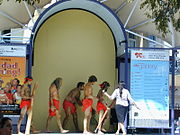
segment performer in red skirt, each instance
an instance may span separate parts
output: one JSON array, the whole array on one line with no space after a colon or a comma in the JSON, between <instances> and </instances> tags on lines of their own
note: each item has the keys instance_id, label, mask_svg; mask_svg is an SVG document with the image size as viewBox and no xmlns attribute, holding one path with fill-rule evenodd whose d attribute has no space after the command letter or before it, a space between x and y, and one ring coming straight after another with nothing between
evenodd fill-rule
<instances>
[{"instance_id":1,"label":"performer in red skirt","mask_svg":"<svg viewBox=\"0 0 180 135\"><path fill-rule=\"evenodd\" d=\"M102 122L101 121L102 118L104 114L107 109L108 108L106 103L104 103L104 95L102 91L103 90L107 91L107 90L110 86L111 85L107 82L105 81L101 84L100 85L100 89L97 95L98 100L96 108L96 110L99 115L99 123L101 122L98 130L98 134L103 134L102 130L105 131L107 131L103 128L101 127L104 125L105 121L106 120L108 115L106 113L106 117L105 118Z\"/></svg>"},{"instance_id":2,"label":"performer in red skirt","mask_svg":"<svg viewBox=\"0 0 180 135\"><path fill-rule=\"evenodd\" d=\"M78 105L82 106L82 101L81 103L80 96L81 92L80 91L84 90L84 84L86 83L82 82L78 82L77 85L77 87L71 90L66 97L63 103L63 107L65 111L66 116L65 117L63 121L63 129L66 125L70 115L74 116L73 117L73 120L76 130L79 131L79 128L77 118L76 106L74 105L78 104Z\"/></svg>"},{"instance_id":3,"label":"performer in red skirt","mask_svg":"<svg viewBox=\"0 0 180 135\"><path fill-rule=\"evenodd\" d=\"M83 105L83 109L82 109L85 115L83 123L84 127L84 129L83 133L88 134L90 134L91 133L89 127L90 129L89 125L90 127L90 120L92 115L92 111L93 97L94 99L93 94L93 89L92 85L93 85L97 82L97 78L93 75L89 77L88 82L88 84L87 82L84 88L84 98L82 103Z\"/></svg>"},{"instance_id":4,"label":"performer in red skirt","mask_svg":"<svg viewBox=\"0 0 180 135\"><path fill-rule=\"evenodd\" d=\"M33 98L31 94L31 90L32 82L33 81L32 77L29 77L29 76L25 78L25 81L23 86L22 84L21 91L20 95L22 99L20 106L21 110L21 111L17 126L17 131L19 135L20 133L20 129L22 121L23 120L26 113L29 115L29 114L31 107L31 99ZM33 124L31 124L33 134L34 133L40 132L36 130ZM36 83L34 86L35 90L38 87Z\"/></svg>"},{"instance_id":5,"label":"performer in red skirt","mask_svg":"<svg viewBox=\"0 0 180 135\"><path fill-rule=\"evenodd\" d=\"M51 119L52 121L53 116L56 116L57 123L60 131L62 133L66 133L70 130L64 130L61 124L60 117L61 119L60 113L60 109L59 111L60 107L59 94L59 90L62 84L62 78L59 78L59 77L55 79L51 84L49 88L49 116L48 116L46 125L46 129L49 133L49 126Z\"/></svg>"}]
</instances>

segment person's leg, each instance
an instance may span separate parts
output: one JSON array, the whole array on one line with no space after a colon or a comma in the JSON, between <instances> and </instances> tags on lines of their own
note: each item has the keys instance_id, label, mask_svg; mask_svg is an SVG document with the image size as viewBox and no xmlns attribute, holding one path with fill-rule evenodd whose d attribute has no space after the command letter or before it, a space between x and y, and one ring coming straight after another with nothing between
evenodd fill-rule
<instances>
[{"instance_id":1,"label":"person's leg","mask_svg":"<svg viewBox=\"0 0 180 135\"><path fill-rule=\"evenodd\" d=\"M46 131L49 132L49 126L51 119L52 121L52 116L48 116L46 124Z\"/></svg>"},{"instance_id":2,"label":"person's leg","mask_svg":"<svg viewBox=\"0 0 180 135\"><path fill-rule=\"evenodd\" d=\"M106 129L103 127L107 121L108 117L109 118L108 114L109 116L109 113L107 113L102 123L101 131L106 132Z\"/></svg>"},{"instance_id":3,"label":"person's leg","mask_svg":"<svg viewBox=\"0 0 180 135\"><path fill-rule=\"evenodd\" d=\"M32 133L40 133L40 130L37 130L35 126L34 127L33 119L32 117L31 123L30 127L31 125L31 129ZM27 114L28 116L31 110L27 110Z\"/></svg>"},{"instance_id":4,"label":"person's leg","mask_svg":"<svg viewBox=\"0 0 180 135\"><path fill-rule=\"evenodd\" d=\"M119 122L118 123L118 128L115 134L115 135L119 135L119 130L120 132L121 126Z\"/></svg>"},{"instance_id":5,"label":"person's leg","mask_svg":"<svg viewBox=\"0 0 180 135\"><path fill-rule=\"evenodd\" d=\"M61 123L60 117L61 117L59 112L60 111L56 110L56 117L57 123L61 133L66 133L70 131L68 130L64 130Z\"/></svg>"},{"instance_id":6,"label":"person's leg","mask_svg":"<svg viewBox=\"0 0 180 135\"><path fill-rule=\"evenodd\" d=\"M17 126L17 133L19 134L20 133L20 129L22 121L23 120L25 115L27 111L27 106L26 106L22 108L21 111L20 115Z\"/></svg>"},{"instance_id":7,"label":"person's leg","mask_svg":"<svg viewBox=\"0 0 180 135\"><path fill-rule=\"evenodd\" d=\"M90 115L90 111L91 107L89 107L85 110L84 114L84 118L83 123L84 129L83 133L89 133L88 130L88 120Z\"/></svg>"},{"instance_id":8,"label":"person's leg","mask_svg":"<svg viewBox=\"0 0 180 135\"><path fill-rule=\"evenodd\" d=\"M77 118L77 113L76 112L72 114L73 118L73 120L76 130L79 131L79 128Z\"/></svg>"},{"instance_id":9,"label":"person's leg","mask_svg":"<svg viewBox=\"0 0 180 135\"><path fill-rule=\"evenodd\" d=\"M121 127L121 129L123 133L123 135L126 135L126 131L125 127L123 123L119 123Z\"/></svg>"},{"instance_id":10,"label":"person's leg","mask_svg":"<svg viewBox=\"0 0 180 135\"><path fill-rule=\"evenodd\" d=\"M66 125L68 120L69 120L70 114L71 116L70 108L69 106L67 110L65 110L65 115L66 115L63 121L63 123L62 127L65 128Z\"/></svg>"},{"instance_id":11,"label":"person's leg","mask_svg":"<svg viewBox=\"0 0 180 135\"><path fill-rule=\"evenodd\" d=\"M104 134L102 131L102 126L104 119L102 122L103 113L104 115L104 110L100 110L99 114L99 118L98 125L100 124L100 125L98 129L98 134ZM102 123L100 123L100 122L101 122Z\"/></svg>"},{"instance_id":12,"label":"person's leg","mask_svg":"<svg viewBox=\"0 0 180 135\"><path fill-rule=\"evenodd\" d=\"M87 128L88 132L92 133L90 130L90 121L92 116L92 112L91 111L90 112L91 108L91 107L87 109L89 109L89 113L87 121Z\"/></svg>"},{"instance_id":13,"label":"person's leg","mask_svg":"<svg viewBox=\"0 0 180 135\"><path fill-rule=\"evenodd\" d=\"M102 126L102 121L103 123L102 119L104 112L103 110L100 110L99 114L99 118L98 125L100 124L98 131L99 130L101 130ZM100 123L101 121L101 125Z\"/></svg>"}]
</instances>

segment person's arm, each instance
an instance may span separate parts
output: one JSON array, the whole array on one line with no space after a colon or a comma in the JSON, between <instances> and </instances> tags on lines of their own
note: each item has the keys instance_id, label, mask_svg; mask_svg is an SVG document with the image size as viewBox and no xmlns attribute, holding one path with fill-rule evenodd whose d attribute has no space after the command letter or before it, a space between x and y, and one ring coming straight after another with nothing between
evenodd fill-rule
<instances>
[{"instance_id":1,"label":"person's arm","mask_svg":"<svg viewBox=\"0 0 180 135\"><path fill-rule=\"evenodd\" d=\"M104 91L103 90L104 94L105 95L111 100L114 100L116 98L117 94L117 90L116 88L111 96L106 92Z\"/></svg>"},{"instance_id":2,"label":"person's arm","mask_svg":"<svg viewBox=\"0 0 180 135\"><path fill-rule=\"evenodd\" d=\"M55 109L55 107L53 103L53 100L56 89L55 87L50 86L49 91L50 93L49 97L50 95L49 99L50 103L50 109L53 110Z\"/></svg>"},{"instance_id":3,"label":"person's arm","mask_svg":"<svg viewBox=\"0 0 180 135\"><path fill-rule=\"evenodd\" d=\"M114 105L116 101L115 99L114 99L109 106L109 108L112 108Z\"/></svg>"},{"instance_id":4,"label":"person's arm","mask_svg":"<svg viewBox=\"0 0 180 135\"><path fill-rule=\"evenodd\" d=\"M78 105L82 106L82 103L80 99L80 92L78 92L78 93L75 97L76 101Z\"/></svg>"},{"instance_id":5,"label":"person's arm","mask_svg":"<svg viewBox=\"0 0 180 135\"><path fill-rule=\"evenodd\" d=\"M136 103L131 96L128 90L127 89L128 95L129 96L127 96L130 103L130 104L134 105L137 109L140 109L137 105Z\"/></svg>"}]
</instances>

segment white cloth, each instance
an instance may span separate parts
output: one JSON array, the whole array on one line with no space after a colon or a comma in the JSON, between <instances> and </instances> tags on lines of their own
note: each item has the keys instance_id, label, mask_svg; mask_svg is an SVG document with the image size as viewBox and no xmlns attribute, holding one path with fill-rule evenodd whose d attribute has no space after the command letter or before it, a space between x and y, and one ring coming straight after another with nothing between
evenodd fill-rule
<instances>
[{"instance_id":1,"label":"white cloth","mask_svg":"<svg viewBox=\"0 0 180 135\"><path fill-rule=\"evenodd\" d=\"M130 94L128 90L123 88L122 93L122 99L120 96L120 89L118 88L116 89L115 89L111 96L108 97L112 100L114 100L116 97L116 105L128 106L128 99L131 104L135 103Z\"/></svg>"}]
</instances>

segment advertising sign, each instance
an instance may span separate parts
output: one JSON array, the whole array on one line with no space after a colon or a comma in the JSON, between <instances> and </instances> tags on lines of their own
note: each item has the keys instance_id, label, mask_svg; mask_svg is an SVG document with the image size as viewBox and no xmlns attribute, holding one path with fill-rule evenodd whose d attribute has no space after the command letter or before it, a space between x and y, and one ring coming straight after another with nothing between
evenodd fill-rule
<instances>
[{"instance_id":1,"label":"advertising sign","mask_svg":"<svg viewBox=\"0 0 180 135\"><path fill-rule=\"evenodd\" d=\"M18 79L20 82L20 84L23 84L25 76L26 70L26 46L7 46L1 45L0 48L0 113L5 114L14 114L19 114L20 111L19 106L20 102L17 102L18 88L17 90L18 87L14 85L14 79Z\"/></svg>"}]
</instances>

